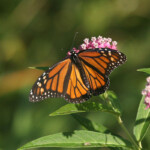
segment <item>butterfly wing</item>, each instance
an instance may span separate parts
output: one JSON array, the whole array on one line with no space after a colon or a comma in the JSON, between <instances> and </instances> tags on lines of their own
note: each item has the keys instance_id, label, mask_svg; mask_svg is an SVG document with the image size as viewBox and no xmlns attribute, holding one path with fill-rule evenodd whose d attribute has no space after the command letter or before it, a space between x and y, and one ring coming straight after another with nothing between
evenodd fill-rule
<instances>
[{"instance_id":1,"label":"butterfly wing","mask_svg":"<svg viewBox=\"0 0 150 150\"><path fill-rule=\"evenodd\" d=\"M69 78L68 75L71 65L71 60L68 58L58 63L51 68L50 68L40 76L33 86L30 92L29 100L32 102L34 102L38 101L43 100L50 97L63 97L65 94L66 86L64 85L68 82Z\"/></svg>"},{"instance_id":2,"label":"butterfly wing","mask_svg":"<svg viewBox=\"0 0 150 150\"><path fill-rule=\"evenodd\" d=\"M69 81L67 87L65 98L68 101L74 103L81 103L87 100L91 97L90 91L89 90L84 83L82 77L81 78L81 73L77 67L74 63L72 63L71 68L70 76Z\"/></svg>"},{"instance_id":3,"label":"butterfly wing","mask_svg":"<svg viewBox=\"0 0 150 150\"><path fill-rule=\"evenodd\" d=\"M107 89L109 85L109 80L108 75L118 66L122 64L126 61L126 56L122 53L116 50L108 49L104 48L106 49L101 49L89 50L81 51L78 55L81 62L86 75L90 85L91 91L93 95L98 95L105 92Z\"/></svg>"},{"instance_id":4,"label":"butterfly wing","mask_svg":"<svg viewBox=\"0 0 150 150\"><path fill-rule=\"evenodd\" d=\"M29 99L33 102L39 101L51 97L63 97L68 101L74 103L80 103L85 101L91 97L91 94L96 95L100 94L105 92L109 85L109 80L108 76L114 68L115 68L119 65L125 62L126 58L124 54L120 53L119 51L108 49L96 49L94 50L90 50L82 51L78 53L78 57L80 61L82 68L77 67L77 65L69 58L67 58L60 62L55 65L40 76L33 86L31 90ZM88 81L88 85L87 83L86 81ZM80 70L83 69L84 71Z\"/></svg>"},{"instance_id":5,"label":"butterfly wing","mask_svg":"<svg viewBox=\"0 0 150 150\"><path fill-rule=\"evenodd\" d=\"M89 93L89 89L85 86L81 77L81 75L78 69L75 64L72 63L70 58L68 58L58 63L48 70L41 75L35 83L32 88L30 92L29 100L32 102L40 101L51 97L64 97L67 101L77 103L82 102L86 100L90 97Z\"/></svg>"}]
</instances>

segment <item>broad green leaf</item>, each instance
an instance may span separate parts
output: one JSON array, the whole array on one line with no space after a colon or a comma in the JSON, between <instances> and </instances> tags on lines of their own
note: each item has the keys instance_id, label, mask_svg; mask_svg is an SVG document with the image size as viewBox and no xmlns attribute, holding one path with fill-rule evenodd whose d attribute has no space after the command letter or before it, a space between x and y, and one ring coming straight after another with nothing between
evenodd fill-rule
<instances>
[{"instance_id":1,"label":"broad green leaf","mask_svg":"<svg viewBox=\"0 0 150 150\"><path fill-rule=\"evenodd\" d=\"M134 128L134 134L136 138L136 140L140 142L143 138L146 133L146 131L147 131L150 124L150 109L145 110L147 109L145 109L146 105L144 104L144 100L145 96L143 96L139 105L138 111L137 114L135 123Z\"/></svg>"},{"instance_id":2,"label":"broad green leaf","mask_svg":"<svg viewBox=\"0 0 150 150\"><path fill-rule=\"evenodd\" d=\"M49 69L49 67L29 67L27 68L33 69L44 70L45 71Z\"/></svg>"},{"instance_id":3,"label":"broad green leaf","mask_svg":"<svg viewBox=\"0 0 150 150\"><path fill-rule=\"evenodd\" d=\"M102 100L103 98L103 100L108 102L108 104L110 104L114 111L117 113L121 114L120 104L118 99L116 95L113 91L107 91L103 94L99 95Z\"/></svg>"},{"instance_id":4,"label":"broad green leaf","mask_svg":"<svg viewBox=\"0 0 150 150\"><path fill-rule=\"evenodd\" d=\"M108 134L101 133L90 131L82 130L78 130L80 131L76 131L64 133L59 133L51 135L45 136L30 142L26 144L17 150L22 150L31 148L46 147L56 147L73 148L78 148L97 147L126 147L131 148L131 143L126 140L120 137L115 136Z\"/></svg>"},{"instance_id":5,"label":"broad green leaf","mask_svg":"<svg viewBox=\"0 0 150 150\"><path fill-rule=\"evenodd\" d=\"M113 150L132 150L134 149L128 148L116 147L111 147L108 149Z\"/></svg>"},{"instance_id":6,"label":"broad green leaf","mask_svg":"<svg viewBox=\"0 0 150 150\"><path fill-rule=\"evenodd\" d=\"M72 117L76 120L86 129L90 131L97 131L103 133L110 133L110 131L104 126L100 124L96 124L96 123L86 118L81 116L81 115L76 114L72 114Z\"/></svg>"},{"instance_id":7,"label":"broad green leaf","mask_svg":"<svg viewBox=\"0 0 150 150\"><path fill-rule=\"evenodd\" d=\"M90 111L94 112L96 111L107 112L112 113L116 115L119 115L119 113L114 111L112 108L108 107L107 106L102 104L97 101L96 102L88 101L87 102L79 104L74 104L70 103L63 106L54 112L50 114L50 116L65 115L75 113L88 112L92 112Z\"/></svg>"},{"instance_id":8,"label":"broad green leaf","mask_svg":"<svg viewBox=\"0 0 150 150\"><path fill-rule=\"evenodd\" d=\"M82 115L75 114L71 114L75 120L76 120L86 129L90 131L94 131L104 133L106 133L109 134L107 133L111 134L111 133L106 127L101 124L98 124L86 118L81 116ZM108 149L115 150L129 150L129 148L127 149L128 148L123 148L117 147L119 148L114 147L116 148L111 147Z\"/></svg>"},{"instance_id":9,"label":"broad green leaf","mask_svg":"<svg viewBox=\"0 0 150 150\"><path fill-rule=\"evenodd\" d=\"M150 74L150 68L141 68L143 69L139 69L136 71L144 72L148 74Z\"/></svg>"}]
</instances>

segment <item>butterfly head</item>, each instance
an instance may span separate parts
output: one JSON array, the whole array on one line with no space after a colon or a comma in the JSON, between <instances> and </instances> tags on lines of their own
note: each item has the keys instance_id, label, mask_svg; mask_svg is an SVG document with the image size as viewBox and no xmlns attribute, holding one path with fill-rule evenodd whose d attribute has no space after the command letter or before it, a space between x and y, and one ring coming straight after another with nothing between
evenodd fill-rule
<instances>
[{"instance_id":1,"label":"butterfly head","mask_svg":"<svg viewBox=\"0 0 150 150\"><path fill-rule=\"evenodd\" d=\"M79 50L75 48L74 48L68 52L67 55L69 56L74 55L78 53L79 53L80 50Z\"/></svg>"}]
</instances>

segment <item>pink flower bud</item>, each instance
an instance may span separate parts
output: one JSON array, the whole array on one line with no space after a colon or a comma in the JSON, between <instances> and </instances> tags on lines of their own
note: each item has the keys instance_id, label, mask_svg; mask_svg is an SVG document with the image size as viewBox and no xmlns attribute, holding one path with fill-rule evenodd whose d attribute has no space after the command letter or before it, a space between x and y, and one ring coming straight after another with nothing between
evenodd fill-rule
<instances>
[{"instance_id":1,"label":"pink flower bud","mask_svg":"<svg viewBox=\"0 0 150 150\"><path fill-rule=\"evenodd\" d=\"M89 39L87 38L84 39L85 44L89 44Z\"/></svg>"},{"instance_id":2,"label":"pink flower bud","mask_svg":"<svg viewBox=\"0 0 150 150\"><path fill-rule=\"evenodd\" d=\"M96 37L92 37L91 40L91 41L95 42L97 40Z\"/></svg>"},{"instance_id":3,"label":"pink flower bud","mask_svg":"<svg viewBox=\"0 0 150 150\"><path fill-rule=\"evenodd\" d=\"M145 99L145 103L150 104L150 97L147 97L146 95Z\"/></svg>"},{"instance_id":4,"label":"pink flower bud","mask_svg":"<svg viewBox=\"0 0 150 150\"><path fill-rule=\"evenodd\" d=\"M147 93L147 91L146 90L142 90L142 95L146 95Z\"/></svg>"},{"instance_id":5,"label":"pink flower bud","mask_svg":"<svg viewBox=\"0 0 150 150\"><path fill-rule=\"evenodd\" d=\"M146 85L145 91L146 90L150 92L150 85Z\"/></svg>"},{"instance_id":6,"label":"pink flower bud","mask_svg":"<svg viewBox=\"0 0 150 150\"><path fill-rule=\"evenodd\" d=\"M148 79L146 79L149 84L150 84L150 76L148 77L146 78Z\"/></svg>"},{"instance_id":7,"label":"pink flower bud","mask_svg":"<svg viewBox=\"0 0 150 150\"><path fill-rule=\"evenodd\" d=\"M85 50L86 48L86 44L82 44L81 47L82 50Z\"/></svg>"}]
</instances>

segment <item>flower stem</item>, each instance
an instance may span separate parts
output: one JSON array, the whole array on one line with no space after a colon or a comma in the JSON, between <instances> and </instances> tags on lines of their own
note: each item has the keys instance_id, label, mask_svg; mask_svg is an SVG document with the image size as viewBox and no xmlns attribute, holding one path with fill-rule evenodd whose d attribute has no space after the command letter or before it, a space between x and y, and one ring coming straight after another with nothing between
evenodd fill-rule
<instances>
[{"instance_id":1,"label":"flower stem","mask_svg":"<svg viewBox=\"0 0 150 150\"><path fill-rule=\"evenodd\" d=\"M141 149L142 149L142 143L140 141L138 144Z\"/></svg>"},{"instance_id":2,"label":"flower stem","mask_svg":"<svg viewBox=\"0 0 150 150\"><path fill-rule=\"evenodd\" d=\"M122 120L120 116L118 116L117 119L118 119L118 123L119 123L121 127L124 131L134 146L136 150L141 150L141 149L137 144L130 134L126 127L124 125Z\"/></svg>"}]
</instances>

